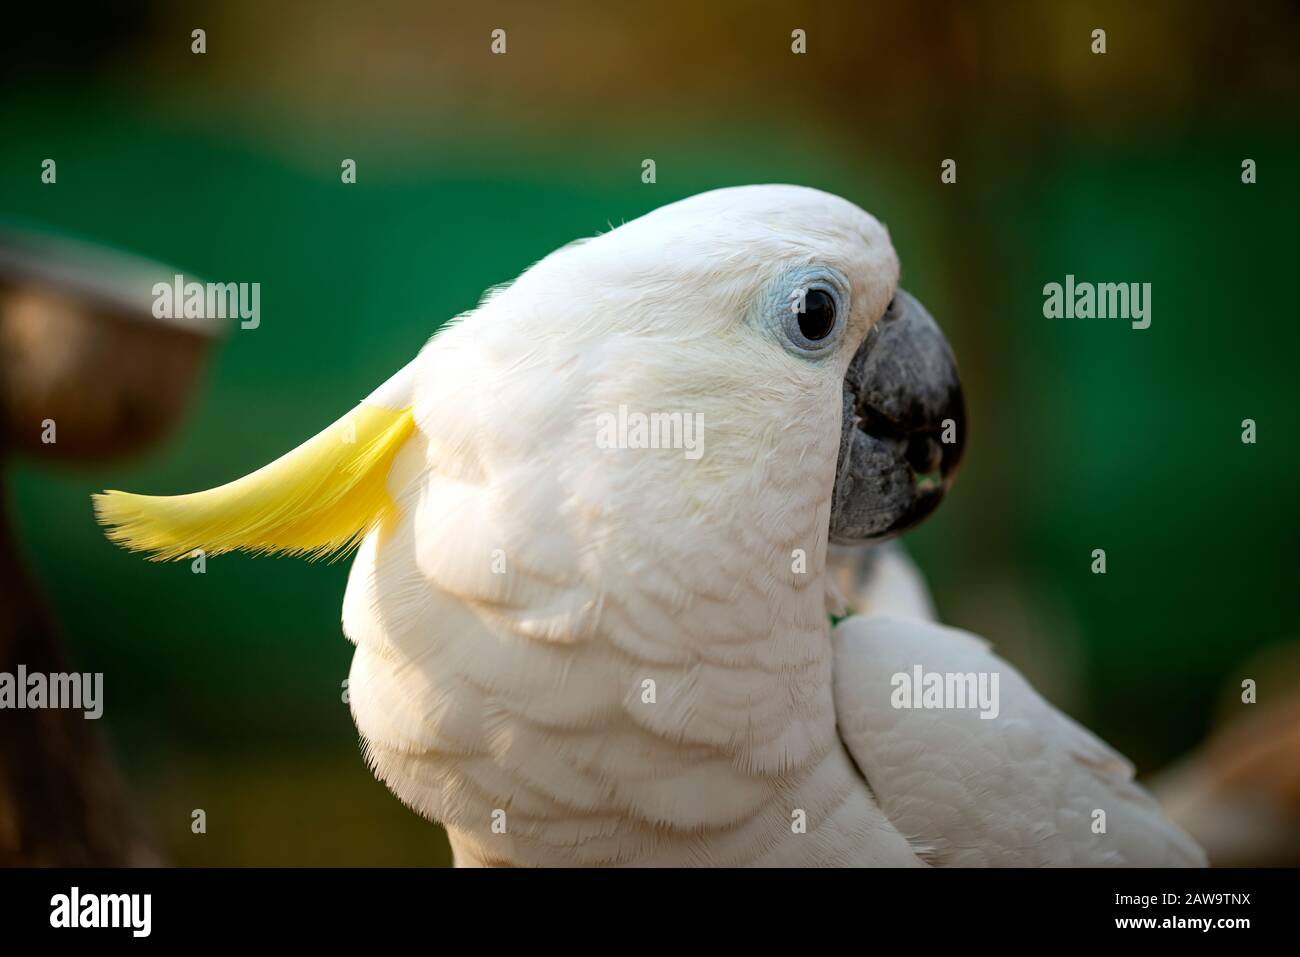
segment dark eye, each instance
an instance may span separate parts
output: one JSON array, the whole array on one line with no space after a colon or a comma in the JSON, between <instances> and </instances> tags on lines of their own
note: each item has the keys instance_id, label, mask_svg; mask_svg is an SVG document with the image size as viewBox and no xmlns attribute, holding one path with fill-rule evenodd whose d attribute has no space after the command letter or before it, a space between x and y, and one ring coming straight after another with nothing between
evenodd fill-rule
<instances>
[{"instance_id":1,"label":"dark eye","mask_svg":"<svg viewBox=\"0 0 1300 957\"><path fill-rule=\"evenodd\" d=\"M830 266L815 264L792 267L781 274L768 286L760 307L764 320L773 324L785 349L804 359L813 360L837 354L837 345L844 335L848 318L852 315L849 294L849 283L842 273Z\"/></svg>"},{"instance_id":2,"label":"dark eye","mask_svg":"<svg viewBox=\"0 0 1300 957\"><path fill-rule=\"evenodd\" d=\"M832 296L823 289L815 288L807 291L802 302L803 308L798 317L799 330L807 340L816 342L826 338L834 329L836 317L836 305Z\"/></svg>"}]
</instances>

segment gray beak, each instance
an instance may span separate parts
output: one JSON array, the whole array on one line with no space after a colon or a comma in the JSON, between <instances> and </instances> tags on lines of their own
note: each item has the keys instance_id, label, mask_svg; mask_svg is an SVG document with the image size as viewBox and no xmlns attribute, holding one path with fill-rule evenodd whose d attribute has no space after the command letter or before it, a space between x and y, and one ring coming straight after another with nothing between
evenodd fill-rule
<instances>
[{"instance_id":1,"label":"gray beak","mask_svg":"<svg viewBox=\"0 0 1300 957\"><path fill-rule=\"evenodd\" d=\"M831 542L848 545L887 540L919 524L936 509L954 479L964 448L966 425L964 401L952 351L936 322L916 299L900 288L890 309L868 335L850 363L843 385L843 420L830 526Z\"/></svg>"}]
</instances>

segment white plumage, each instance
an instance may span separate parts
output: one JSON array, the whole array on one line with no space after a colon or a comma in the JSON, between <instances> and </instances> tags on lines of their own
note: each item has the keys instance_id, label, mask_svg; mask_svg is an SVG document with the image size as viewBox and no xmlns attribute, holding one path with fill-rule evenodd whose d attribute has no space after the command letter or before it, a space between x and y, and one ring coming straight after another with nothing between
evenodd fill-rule
<instances>
[{"instance_id":1,"label":"white plumage","mask_svg":"<svg viewBox=\"0 0 1300 957\"><path fill-rule=\"evenodd\" d=\"M840 735L890 820L928 863L965 866L1204 866L1204 855L1188 837L1168 822L1153 798L1132 781L1133 767L1101 741L1043 700L1013 667L990 652L986 643L969 633L918 620L870 616L850 618L835 629L835 695ZM910 672L917 664L930 673L998 674L1001 704L996 720L984 720L976 709L897 709L890 705L892 675Z\"/></svg>"},{"instance_id":2,"label":"white plumage","mask_svg":"<svg viewBox=\"0 0 1300 957\"><path fill-rule=\"evenodd\" d=\"M405 803L446 826L460 864L723 864L822 865L1195 863L1200 853L1133 783L1128 765L1046 703L977 639L913 618L854 617L831 632L828 620L827 532L839 437L841 382L854 347L883 312L898 282L898 262L883 226L852 204L815 190L772 186L720 190L669 206L604 235L559 249L439 335L371 402L414 409L416 432L397 455L387 483L401 518L364 539L352 569L342 614L345 633L357 646L350 679L352 708L374 771ZM846 348L831 362L814 365L775 347L754 328L752 301L779 269L814 261L832 263L853 283ZM952 711L901 711L890 707L889 676L918 662L939 670L1001 670L1001 720ZM620 406L704 414L704 456L597 448L594 417ZM927 612L925 588L900 581L902 612ZM889 609L889 587L872 597L869 589L848 602ZM1092 809L1108 811L1108 834L1091 833ZM791 567L802 549L807 571Z\"/></svg>"}]
</instances>

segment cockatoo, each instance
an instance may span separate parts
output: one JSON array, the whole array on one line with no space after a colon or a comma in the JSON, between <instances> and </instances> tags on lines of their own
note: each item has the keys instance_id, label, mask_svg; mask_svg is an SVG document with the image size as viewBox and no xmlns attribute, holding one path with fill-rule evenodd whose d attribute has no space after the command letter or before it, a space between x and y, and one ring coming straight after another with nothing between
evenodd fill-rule
<instances>
[{"instance_id":1,"label":"cockatoo","mask_svg":"<svg viewBox=\"0 0 1300 957\"><path fill-rule=\"evenodd\" d=\"M926 621L923 592L899 578L902 600L867 593L863 615L827 571L828 546L880 543L915 525L936 508L954 476L965 436L964 406L951 350L932 317L898 285L900 263L883 224L849 201L806 187L763 185L708 191L555 251L438 332L413 361L326 430L259 471L213 490L165 498L106 491L95 504L112 540L161 560L238 550L317 556L357 548L343 603L342 631L356 647L349 678L350 703L370 768L409 807L446 827L458 865L883 865L1196 864L1201 853L1133 782L1130 765L1046 702L979 638ZM955 707L899 707L896 684L915 671L1000 675L997 717Z\"/></svg>"}]
</instances>

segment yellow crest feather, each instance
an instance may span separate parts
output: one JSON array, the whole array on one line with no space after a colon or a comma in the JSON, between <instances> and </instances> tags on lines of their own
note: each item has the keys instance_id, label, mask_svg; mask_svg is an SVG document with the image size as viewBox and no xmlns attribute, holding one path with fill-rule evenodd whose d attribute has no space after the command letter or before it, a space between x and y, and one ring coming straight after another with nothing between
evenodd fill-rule
<instances>
[{"instance_id":1,"label":"yellow crest feather","mask_svg":"<svg viewBox=\"0 0 1300 957\"><path fill-rule=\"evenodd\" d=\"M209 556L240 549L256 553L283 553L314 558L353 549L371 529L388 519L396 510L385 484L392 460L415 426L411 409L396 411L364 403L303 444L255 472L215 489L177 496L147 496L112 490L93 496L96 516L110 540L131 550L149 552L151 560L164 561L191 557L198 548Z\"/></svg>"}]
</instances>

